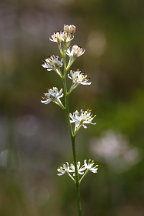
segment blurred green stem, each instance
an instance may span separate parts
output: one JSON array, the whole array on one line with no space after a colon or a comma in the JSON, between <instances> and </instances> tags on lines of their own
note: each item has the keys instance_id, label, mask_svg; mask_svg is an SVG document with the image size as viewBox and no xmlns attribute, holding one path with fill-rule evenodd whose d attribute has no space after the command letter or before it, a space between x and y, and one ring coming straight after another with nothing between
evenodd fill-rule
<instances>
[{"instance_id":1,"label":"blurred green stem","mask_svg":"<svg viewBox=\"0 0 144 216\"><path fill-rule=\"evenodd\" d=\"M70 121L69 116L69 107L68 96L67 87L66 78L67 74L66 61L66 55L63 55L64 70L63 83L64 89L65 105L65 112L68 125L70 134L72 147L73 157L75 169L75 178L77 197L77 202L78 216L82 216L81 206L80 193L80 187L78 171L77 166L77 158L75 144L75 134L74 136Z\"/></svg>"}]
</instances>

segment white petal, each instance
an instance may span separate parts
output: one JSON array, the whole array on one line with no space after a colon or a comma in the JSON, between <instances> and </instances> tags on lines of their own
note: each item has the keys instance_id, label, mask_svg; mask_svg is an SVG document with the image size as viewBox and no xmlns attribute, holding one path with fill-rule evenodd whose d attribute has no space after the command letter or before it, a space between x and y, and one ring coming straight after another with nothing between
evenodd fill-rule
<instances>
[{"instance_id":1,"label":"white petal","mask_svg":"<svg viewBox=\"0 0 144 216\"><path fill-rule=\"evenodd\" d=\"M41 100L41 103L48 104L53 100L50 99L46 99L48 100Z\"/></svg>"}]
</instances>

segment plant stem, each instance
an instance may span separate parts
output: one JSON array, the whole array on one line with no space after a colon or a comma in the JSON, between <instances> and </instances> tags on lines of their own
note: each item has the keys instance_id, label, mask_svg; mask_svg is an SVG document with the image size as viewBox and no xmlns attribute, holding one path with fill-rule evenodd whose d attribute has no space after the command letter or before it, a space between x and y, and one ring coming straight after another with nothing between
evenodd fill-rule
<instances>
[{"instance_id":1,"label":"plant stem","mask_svg":"<svg viewBox=\"0 0 144 216\"><path fill-rule=\"evenodd\" d=\"M66 62L66 57L64 54L63 58L64 68L64 74L63 83L64 89L65 105L65 110L66 118L70 134L72 147L73 158L74 162L75 170L75 178L77 198L77 202L78 216L82 216L81 206L80 193L80 187L78 171L77 166L77 158L75 144L75 134L74 136L70 121L69 116L69 108L68 95L67 88L66 77L67 73Z\"/></svg>"},{"instance_id":2,"label":"plant stem","mask_svg":"<svg viewBox=\"0 0 144 216\"><path fill-rule=\"evenodd\" d=\"M78 216L81 216L82 214L81 206L80 191L80 186L78 173L77 166L77 158L76 154L75 141L75 136L71 136L72 147L73 155L74 162L75 168L76 181L76 185L77 197L77 204L78 212Z\"/></svg>"}]
</instances>

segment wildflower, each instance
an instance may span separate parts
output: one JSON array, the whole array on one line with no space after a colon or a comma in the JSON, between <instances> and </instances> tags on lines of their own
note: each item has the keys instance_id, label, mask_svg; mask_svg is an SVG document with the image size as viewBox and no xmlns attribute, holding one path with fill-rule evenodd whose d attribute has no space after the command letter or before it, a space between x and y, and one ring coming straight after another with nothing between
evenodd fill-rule
<instances>
[{"instance_id":1,"label":"wildflower","mask_svg":"<svg viewBox=\"0 0 144 216\"><path fill-rule=\"evenodd\" d=\"M71 174L71 172L74 177L75 175L75 166L72 162L69 166L69 163L67 162L65 163L57 169L58 173L57 175L62 176L60 175L66 174L64 173ZM85 165L81 166L81 164L79 160L77 163L77 170L79 175L83 175L84 174L84 170L87 169L83 166Z\"/></svg>"},{"instance_id":2,"label":"wildflower","mask_svg":"<svg viewBox=\"0 0 144 216\"><path fill-rule=\"evenodd\" d=\"M65 163L57 169L58 173L57 175L60 176L65 174L66 173L70 173L74 171L70 168L70 167L68 162Z\"/></svg>"},{"instance_id":3,"label":"wildflower","mask_svg":"<svg viewBox=\"0 0 144 216\"><path fill-rule=\"evenodd\" d=\"M60 61L58 56L56 56L52 55L52 56L46 59L45 60L43 65L42 63L42 67L46 68L48 71L55 70L58 74L59 75L61 76L60 67L64 66L63 65L63 63L61 59Z\"/></svg>"},{"instance_id":4,"label":"wildflower","mask_svg":"<svg viewBox=\"0 0 144 216\"><path fill-rule=\"evenodd\" d=\"M98 167L98 165L94 165L94 161L90 159L88 160L88 164L86 160L84 160L84 168L94 173L97 173Z\"/></svg>"},{"instance_id":5,"label":"wildflower","mask_svg":"<svg viewBox=\"0 0 144 216\"><path fill-rule=\"evenodd\" d=\"M47 93L44 93L44 94L43 100L40 101L45 104L50 104L48 103L53 102L60 106L60 107L64 109L64 107L62 103L59 98L63 97L63 96L62 90L63 91L61 88L59 92L58 89L55 87L51 88L53 89L49 89Z\"/></svg>"},{"instance_id":6,"label":"wildflower","mask_svg":"<svg viewBox=\"0 0 144 216\"><path fill-rule=\"evenodd\" d=\"M91 115L91 111L89 110L85 111L81 110L79 113L77 110L72 114L70 113L69 115L70 119L70 123L74 123L75 125L75 130L74 128L75 133L79 130L82 125L84 128L87 128L86 124L91 124L95 125L97 123L93 123L92 120L93 120L95 116L93 116Z\"/></svg>"},{"instance_id":7,"label":"wildflower","mask_svg":"<svg viewBox=\"0 0 144 216\"><path fill-rule=\"evenodd\" d=\"M60 61L58 56L56 56L52 55L52 56L46 59L45 60L44 64L42 64L42 67L46 68L48 71L55 70L63 66L62 60Z\"/></svg>"},{"instance_id":8,"label":"wildflower","mask_svg":"<svg viewBox=\"0 0 144 216\"><path fill-rule=\"evenodd\" d=\"M86 85L90 85L91 83L92 82L88 82L87 75L85 75L82 73L80 73L82 72L78 70L76 71L72 71L72 69L68 75L68 77L72 80L73 84L77 86L79 84Z\"/></svg>"},{"instance_id":9,"label":"wildflower","mask_svg":"<svg viewBox=\"0 0 144 216\"><path fill-rule=\"evenodd\" d=\"M85 50L82 48L76 45L73 45L70 51L70 47L67 51L66 54L70 57L78 57L84 54Z\"/></svg>"},{"instance_id":10,"label":"wildflower","mask_svg":"<svg viewBox=\"0 0 144 216\"><path fill-rule=\"evenodd\" d=\"M74 34L76 30L76 27L73 25L64 25L64 32L66 32L70 34Z\"/></svg>"},{"instance_id":11,"label":"wildflower","mask_svg":"<svg viewBox=\"0 0 144 216\"><path fill-rule=\"evenodd\" d=\"M69 42L75 37L71 34L68 34L68 33L64 31L65 32L57 32L52 35L51 34L50 40L53 42L59 43L64 42Z\"/></svg>"},{"instance_id":12,"label":"wildflower","mask_svg":"<svg viewBox=\"0 0 144 216\"><path fill-rule=\"evenodd\" d=\"M77 170L79 175L83 175L84 173L85 167L81 166L81 164L79 160L77 163ZM75 176L75 168L74 164L71 163L71 169L73 173L73 176Z\"/></svg>"}]
</instances>

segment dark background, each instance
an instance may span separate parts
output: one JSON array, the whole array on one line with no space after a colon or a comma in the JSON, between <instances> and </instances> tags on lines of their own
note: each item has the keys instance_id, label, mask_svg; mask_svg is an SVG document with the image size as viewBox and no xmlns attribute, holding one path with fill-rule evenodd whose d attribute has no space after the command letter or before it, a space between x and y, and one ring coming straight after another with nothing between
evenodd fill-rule
<instances>
[{"instance_id":1,"label":"dark background","mask_svg":"<svg viewBox=\"0 0 144 216\"><path fill-rule=\"evenodd\" d=\"M100 165L98 174L89 174L81 185L82 202L84 215L99 216L144 216L144 210L144 118L143 113L144 107L144 0L138 0L40 0L15 0L11 1L1 0L0 5L0 216L44 216L48 215L55 216L76 215L75 194L74 186L66 176L58 177L56 168L66 161L72 162L72 155L70 142L63 111L53 104L45 105L40 103L42 93L51 87L56 86L60 88L61 84L57 75L53 72L48 72L40 66L45 58L53 54L58 55L58 50L56 44L49 41L49 37L54 31L62 30L64 24L73 24L77 26L77 30L74 42L86 49L85 55L79 58L73 65L73 69L79 69L88 74L92 82L92 86L81 86L75 90L70 99L71 110L91 108L96 116L96 126L89 126L87 130L81 129L77 139L77 147L79 160L92 158Z\"/></svg>"}]
</instances>

